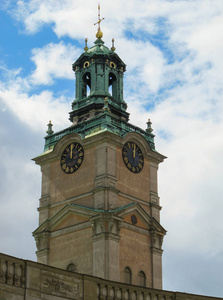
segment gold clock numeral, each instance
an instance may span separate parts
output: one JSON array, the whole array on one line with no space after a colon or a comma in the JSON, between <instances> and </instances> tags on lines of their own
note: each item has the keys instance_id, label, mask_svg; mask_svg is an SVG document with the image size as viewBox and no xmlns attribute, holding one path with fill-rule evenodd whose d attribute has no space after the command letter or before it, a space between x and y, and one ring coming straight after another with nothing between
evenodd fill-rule
<instances>
[{"instance_id":1,"label":"gold clock numeral","mask_svg":"<svg viewBox=\"0 0 223 300\"><path fill-rule=\"evenodd\" d=\"M124 159L125 163L128 163L128 159L125 155Z\"/></svg>"}]
</instances>

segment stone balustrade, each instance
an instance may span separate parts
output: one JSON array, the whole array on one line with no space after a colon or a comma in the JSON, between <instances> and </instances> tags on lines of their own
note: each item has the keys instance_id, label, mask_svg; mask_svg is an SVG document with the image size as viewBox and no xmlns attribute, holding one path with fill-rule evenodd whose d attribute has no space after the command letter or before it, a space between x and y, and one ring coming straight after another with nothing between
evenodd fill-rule
<instances>
[{"instance_id":1,"label":"stone balustrade","mask_svg":"<svg viewBox=\"0 0 223 300\"><path fill-rule=\"evenodd\" d=\"M173 292L164 291L160 290L145 288L137 286L121 284L119 283L114 283L111 285L99 284L98 287L98 299L103 300L136 300L170 300L175 299L175 296Z\"/></svg>"},{"instance_id":2,"label":"stone balustrade","mask_svg":"<svg viewBox=\"0 0 223 300\"><path fill-rule=\"evenodd\" d=\"M71 272L42 264L30 261L23 260L0 253L0 300L36 300L40 299L55 300L65 299L86 300L194 300L223 299L214 297L205 296L154 289L111 281L106 280L92 276Z\"/></svg>"},{"instance_id":3,"label":"stone balustrade","mask_svg":"<svg viewBox=\"0 0 223 300\"><path fill-rule=\"evenodd\" d=\"M20 259L2 254L0 254L0 283L5 284L11 285L17 287L24 287L25 285L25 261L24 261Z\"/></svg>"}]
</instances>

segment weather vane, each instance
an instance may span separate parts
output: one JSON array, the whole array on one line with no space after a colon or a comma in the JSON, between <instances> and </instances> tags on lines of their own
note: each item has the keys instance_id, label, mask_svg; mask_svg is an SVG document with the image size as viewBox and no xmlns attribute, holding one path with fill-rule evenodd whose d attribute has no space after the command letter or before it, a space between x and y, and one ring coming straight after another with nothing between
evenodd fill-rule
<instances>
[{"instance_id":1,"label":"weather vane","mask_svg":"<svg viewBox=\"0 0 223 300\"><path fill-rule=\"evenodd\" d=\"M98 20L95 24L94 22L94 25L98 24L98 32L97 30L96 37L98 38L102 38L103 34L101 31L100 26L101 21L105 19L103 17L101 20L100 15L100 4L98 4Z\"/></svg>"}]
</instances>

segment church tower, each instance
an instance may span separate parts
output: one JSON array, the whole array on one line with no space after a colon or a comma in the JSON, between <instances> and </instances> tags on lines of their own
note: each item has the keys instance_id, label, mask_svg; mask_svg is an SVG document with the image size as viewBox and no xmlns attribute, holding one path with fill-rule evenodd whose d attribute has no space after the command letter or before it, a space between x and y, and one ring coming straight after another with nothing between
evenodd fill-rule
<instances>
[{"instance_id":1,"label":"church tower","mask_svg":"<svg viewBox=\"0 0 223 300\"><path fill-rule=\"evenodd\" d=\"M72 110L69 114L71 126L57 133L53 133L51 121L48 126L44 152L33 160L41 166L42 178L42 188L39 209L39 226L33 233L37 247L37 260L41 263L76 272L83 273L107 279L155 288L162 289L162 242L166 231L160 224L160 206L157 187L157 176L158 166L166 157L156 152L150 119L147 123L147 128L143 130L129 123L129 114L126 110L127 106L123 98L123 76L127 66L116 53L113 40L111 49L107 48L102 40L103 35L100 29L101 20L99 12L98 29L94 46L89 49L86 41L84 52L73 65L76 78L76 97L72 104Z\"/></svg>"}]
</instances>

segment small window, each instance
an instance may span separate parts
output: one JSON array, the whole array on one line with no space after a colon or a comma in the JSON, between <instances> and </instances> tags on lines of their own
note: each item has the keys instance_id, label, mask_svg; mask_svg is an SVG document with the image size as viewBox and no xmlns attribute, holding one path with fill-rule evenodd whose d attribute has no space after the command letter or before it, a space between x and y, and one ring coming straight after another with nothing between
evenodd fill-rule
<instances>
[{"instance_id":1,"label":"small window","mask_svg":"<svg viewBox=\"0 0 223 300\"><path fill-rule=\"evenodd\" d=\"M132 272L130 268L128 267L127 266L124 270L124 282L128 284L131 284L132 282Z\"/></svg>"},{"instance_id":2,"label":"small window","mask_svg":"<svg viewBox=\"0 0 223 300\"><path fill-rule=\"evenodd\" d=\"M117 95L118 95L117 93L118 89L117 82L117 78L114 73L110 73L109 76L109 85L108 83L109 88L109 92L112 96L113 98L117 100Z\"/></svg>"},{"instance_id":3,"label":"small window","mask_svg":"<svg viewBox=\"0 0 223 300\"><path fill-rule=\"evenodd\" d=\"M76 268L75 264L72 263L67 266L67 271L73 272L77 272L77 268Z\"/></svg>"},{"instance_id":4,"label":"small window","mask_svg":"<svg viewBox=\"0 0 223 300\"><path fill-rule=\"evenodd\" d=\"M110 67L112 68L116 68L116 66L114 62L110 62Z\"/></svg>"},{"instance_id":5,"label":"small window","mask_svg":"<svg viewBox=\"0 0 223 300\"><path fill-rule=\"evenodd\" d=\"M89 66L89 62L87 60L84 64L84 68L90 67Z\"/></svg>"},{"instance_id":6,"label":"small window","mask_svg":"<svg viewBox=\"0 0 223 300\"><path fill-rule=\"evenodd\" d=\"M142 271L141 270L138 274L138 284L141 286L146 286L146 276L144 272Z\"/></svg>"},{"instance_id":7,"label":"small window","mask_svg":"<svg viewBox=\"0 0 223 300\"><path fill-rule=\"evenodd\" d=\"M82 87L82 98L88 97L90 95L91 87L91 76L90 72L86 72L86 74L85 72L82 78L83 82Z\"/></svg>"}]
</instances>

